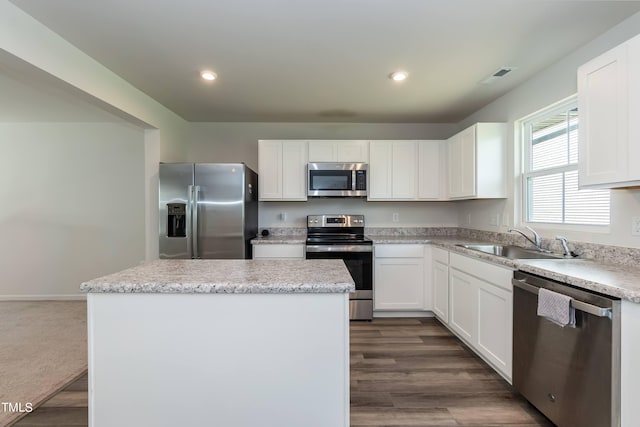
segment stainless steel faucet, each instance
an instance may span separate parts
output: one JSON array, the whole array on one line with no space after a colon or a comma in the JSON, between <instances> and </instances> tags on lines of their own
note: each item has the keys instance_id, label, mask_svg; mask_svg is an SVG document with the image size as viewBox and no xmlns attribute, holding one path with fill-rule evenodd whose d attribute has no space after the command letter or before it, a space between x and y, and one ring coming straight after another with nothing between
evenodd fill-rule
<instances>
[{"instance_id":1,"label":"stainless steel faucet","mask_svg":"<svg viewBox=\"0 0 640 427\"><path fill-rule=\"evenodd\" d=\"M561 241L561 243L565 252L565 257L572 257L574 256L570 249L569 249L566 238L562 236L556 236L556 239Z\"/></svg>"},{"instance_id":2,"label":"stainless steel faucet","mask_svg":"<svg viewBox=\"0 0 640 427\"><path fill-rule=\"evenodd\" d=\"M541 247L541 238L539 234L529 226L525 226L525 228L532 232L534 237L534 240L529 237L522 231L518 229L513 228L509 228L507 232L516 232L520 234L527 240L534 245L537 250L542 251L547 251Z\"/></svg>"}]
</instances>

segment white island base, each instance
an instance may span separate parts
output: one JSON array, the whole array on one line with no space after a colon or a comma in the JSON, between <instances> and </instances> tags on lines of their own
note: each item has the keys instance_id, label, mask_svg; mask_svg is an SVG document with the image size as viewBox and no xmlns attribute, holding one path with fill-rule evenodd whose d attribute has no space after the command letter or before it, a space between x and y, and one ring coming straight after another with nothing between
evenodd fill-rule
<instances>
[{"instance_id":1,"label":"white island base","mask_svg":"<svg viewBox=\"0 0 640 427\"><path fill-rule=\"evenodd\" d=\"M89 426L96 427L154 426L287 427L349 427L349 382L348 293L181 294L177 293L88 293L89 371Z\"/></svg>"}]
</instances>

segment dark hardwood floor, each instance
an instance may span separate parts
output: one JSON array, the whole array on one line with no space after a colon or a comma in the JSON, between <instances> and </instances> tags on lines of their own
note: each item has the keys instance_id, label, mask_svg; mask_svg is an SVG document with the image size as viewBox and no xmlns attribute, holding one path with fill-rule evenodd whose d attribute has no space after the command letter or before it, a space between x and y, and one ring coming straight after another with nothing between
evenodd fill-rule
<instances>
[{"instance_id":1,"label":"dark hardwood floor","mask_svg":"<svg viewBox=\"0 0 640 427\"><path fill-rule=\"evenodd\" d=\"M521 397L495 372L465 346L435 319L376 319L372 322L351 322L351 427L448 426L519 427L552 426L540 413ZM85 375L16 423L14 427L64 427L87 426L87 376Z\"/></svg>"},{"instance_id":2,"label":"dark hardwood floor","mask_svg":"<svg viewBox=\"0 0 640 427\"><path fill-rule=\"evenodd\" d=\"M351 322L351 427L392 426L554 426L523 398L506 382L434 318L421 319L376 319L372 322Z\"/></svg>"}]
</instances>

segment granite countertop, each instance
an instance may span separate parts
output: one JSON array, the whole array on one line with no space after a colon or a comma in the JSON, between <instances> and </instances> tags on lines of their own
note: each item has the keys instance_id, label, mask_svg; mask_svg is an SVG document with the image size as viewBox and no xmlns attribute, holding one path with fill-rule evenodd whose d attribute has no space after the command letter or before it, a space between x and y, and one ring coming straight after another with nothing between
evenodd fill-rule
<instances>
[{"instance_id":1,"label":"granite countertop","mask_svg":"<svg viewBox=\"0 0 640 427\"><path fill-rule=\"evenodd\" d=\"M640 268L633 265L611 264L585 259L510 259L460 247L459 244L493 244L497 243L485 240L456 236L409 234L377 234L366 236L372 239L374 244L430 244L450 251L497 264L516 270L520 270L571 285L580 288L631 301L635 303L640 303ZM255 244L282 243L290 243L305 244L304 236L273 236L255 239L251 242Z\"/></svg>"},{"instance_id":2,"label":"granite countertop","mask_svg":"<svg viewBox=\"0 0 640 427\"><path fill-rule=\"evenodd\" d=\"M519 270L578 287L636 303L640 303L640 268L634 266L604 263L580 258L570 259L510 259L456 246L460 244L471 244L475 243L492 244L496 243L473 239L457 237L425 236L371 236L375 244L430 244L447 250L508 267L515 270Z\"/></svg>"},{"instance_id":3,"label":"granite countertop","mask_svg":"<svg viewBox=\"0 0 640 427\"><path fill-rule=\"evenodd\" d=\"M640 303L640 269L632 266L605 264L589 260L577 259L534 259L529 260L518 260L517 265L519 270L541 276L581 288L590 290L636 303Z\"/></svg>"},{"instance_id":4,"label":"granite countertop","mask_svg":"<svg viewBox=\"0 0 640 427\"><path fill-rule=\"evenodd\" d=\"M157 260L82 283L80 291L90 293L241 293L261 293L280 294L303 293L347 293L355 290L354 283L343 261L339 260Z\"/></svg>"},{"instance_id":5,"label":"granite countertop","mask_svg":"<svg viewBox=\"0 0 640 427\"><path fill-rule=\"evenodd\" d=\"M640 268L634 266L607 264L591 260L577 258L539 259L510 259L456 246L461 243L479 243L478 241L468 240L434 238L431 243L454 252L460 253L474 257L561 282L580 288L631 301L635 303L640 303Z\"/></svg>"}]
</instances>

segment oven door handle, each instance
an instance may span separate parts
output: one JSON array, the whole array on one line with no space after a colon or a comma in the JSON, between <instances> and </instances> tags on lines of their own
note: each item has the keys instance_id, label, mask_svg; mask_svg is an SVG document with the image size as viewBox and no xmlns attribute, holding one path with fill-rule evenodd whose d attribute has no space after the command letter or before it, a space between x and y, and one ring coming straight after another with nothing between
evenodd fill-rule
<instances>
[{"instance_id":1,"label":"oven door handle","mask_svg":"<svg viewBox=\"0 0 640 427\"><path fill-rule=\"evenodd\" d=\"M588 313L598 317L606 317L610 319L612 318L612 310L609 308L601 307L591 304L580 301L572 298L571 301L571 305L574 309ZM520 280L516 279L512 279L512 284L516 287L533 294L538 295L539 291L539 287L527 283L525 279Z\"/></svg>"},{"instance_id":2,"label":"oven door handle","mask_svg":"<svg viewBox=\"0 0 640 427\"><path fill-rule=\"evenodd\" d=\"M372 252L372 245L306 245L306 252L314 253L331 252Z\"/></svg>"}]
</instances>

